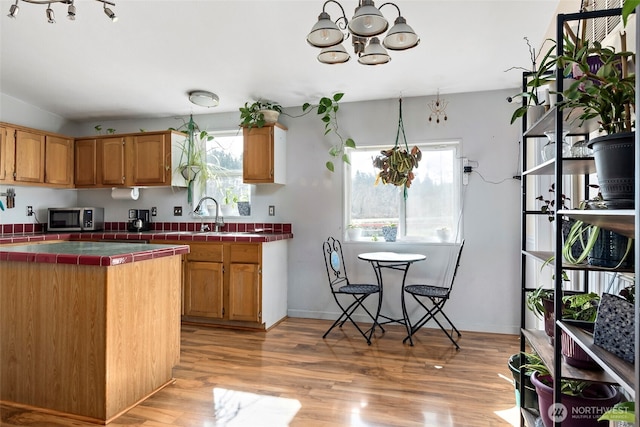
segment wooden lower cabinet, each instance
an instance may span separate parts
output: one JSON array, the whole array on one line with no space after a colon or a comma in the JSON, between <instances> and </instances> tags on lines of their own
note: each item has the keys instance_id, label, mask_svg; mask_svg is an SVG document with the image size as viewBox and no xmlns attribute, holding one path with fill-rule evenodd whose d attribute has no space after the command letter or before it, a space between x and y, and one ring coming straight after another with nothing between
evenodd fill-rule
<instances>
[{"instance_id":1,"label":"wooden lower cabinet","mask_svg":"<svg viewBox=\"0 0 640 427\"><path fill-rule=\"evenodd\" d=\"M185 256L183 280L183 322L198 323L265 330L286 317L287 284L286 261L287 241L264 243L190 243L190 253Z\"/></svg>"},{"instance_id":2,"label":"wooden lower cabinet","mask_svg":"<svg viewBox=\"0 0 640 427\"><path fill-rule=\"evenodd\" d=\"M229 319L238 321L261 322L261 307L259 271L259 264L231 263L229 271Z\"/></svg>"},{"instance_id":3,"label":"wooden lower cabinet","mask_svg":"<svg viewBox=\"0 0 640 427\"><path fill-rule=\"evenodd\" d=\"M207 262L191 261L186 263L185 267L184 284L184 314L190 316L199 316L217 319L222 319L224 314L223 299L223 264L218 262Z\"/></svg>"}]
</instances>

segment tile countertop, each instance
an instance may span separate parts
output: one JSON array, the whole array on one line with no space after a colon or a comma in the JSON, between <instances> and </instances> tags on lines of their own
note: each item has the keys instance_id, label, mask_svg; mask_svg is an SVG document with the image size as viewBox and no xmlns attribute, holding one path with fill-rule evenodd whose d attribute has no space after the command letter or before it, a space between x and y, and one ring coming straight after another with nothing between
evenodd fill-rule
<instances>
[{"instance_id":1,"label":"tile countertop","mask_svg":"<svg viewBox=\"0 0 640 427\"><path fill-rule=\"evenodd\" d=\"M0 244L40 242L51 240L77 241L90 240L108 240L129 241L133 242L140 241L159 243L163 241L206 242L239 242L262 243L294 238L293 234L289 232L210 232L184 231L158 231L142 232L110 231L101 231L99 232L65 233L41 233L7 234L0 237Z\"/></svg>"},{"instance_id":2,"label":"tile countertop","mask_svg":"<svg viewBox=\"0 0 640 427\"><path fill-rule=\"evenodd\" d=\"M151 245L143 243L95 242L71 241L64 241L47 244L24 244L0 246L0 261L11 261L45 263L103 266L111 266L189 253L189 245L155 244Z\"/></svg>"}]
</instances>

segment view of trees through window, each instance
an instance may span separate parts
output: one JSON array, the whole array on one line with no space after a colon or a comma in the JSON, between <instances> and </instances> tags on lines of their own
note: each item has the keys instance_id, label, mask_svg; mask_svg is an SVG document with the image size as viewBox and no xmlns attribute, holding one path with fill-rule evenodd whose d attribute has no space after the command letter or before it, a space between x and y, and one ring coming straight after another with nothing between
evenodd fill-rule
<instances>
[{"instance_id":1,"label":"view of trees through window","mask_svg":"<svg viewBox=\"0 0 640 427\"><path fill-rule=\"evenodd\" d=\"M207 162L217 172L215 177L208 180L205 191L206 195L214 198L222 205L231 205L233 210L231 216L238 215L237 201L250 201L251 197L251 187L247 184L243 184L242 180L243 158L243 138L242 133L234 132L210 132L214 139L206 143Z\"/></svg>"},{"instance_id":2,"label":"view of trees through window","mask_svg":"<svg viewBox=\"0 0 640 427\"><path fill-rule=\"evenodd\" d=\"M346 175L346 225L357 225L363 229L362 240L382 240L381 227L392 223L399 226L398 239L429 241L443 241L443 235L450 236L446 240L455 238L458 229L461 198L460 168L457 153L458 143L419 144L423 156L418 168L414 169L415 178L405 197L403 187L382 184L374 185L378 171L372 164L373 158L380 154L381 147L358 148L350 152L351 166L351 173Z\"/></svg>"}]
</instances>

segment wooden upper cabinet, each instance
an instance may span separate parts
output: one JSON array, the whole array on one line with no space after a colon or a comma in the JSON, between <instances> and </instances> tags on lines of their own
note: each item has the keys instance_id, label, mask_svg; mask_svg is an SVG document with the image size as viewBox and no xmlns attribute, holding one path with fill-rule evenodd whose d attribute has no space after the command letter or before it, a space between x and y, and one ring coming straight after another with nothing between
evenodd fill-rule
<instances>
[{"instance_id":1,"label":"wooden upper cabinet","mask_svg":"<svg viewBox=\"0 0 640 427\"><path fill-rule=\"evenodd\" d=\"M286 184L286 128L278 123L272 125L266 125L261 128L253 127L243 129L243 182L252 184L265 183L269 183Z\"/></svg>"},{"instance_id":2,"label":"wooden upper cabinet","mask_svg":"<svg viewBox=\"0 0 640 427\"><path fill-rule=\"evenodd\" d=\"M124 137L113 137L98 140L98 165L99 181L102 185L113 186L121 186L125 184L126 175L125 162L125 144Z\"/></svg>"},{"instance_id":3,"label":"wooden upper cabinet","mask_svg":"<svg viewBox=\"0 0 640 427\"><path fill-rule=\"evenodd\" d=\"M16 182L33 183L44 183L45 147L45 136L42 134L38 134L16 129L15 146L15 162L14 179Z\"/></svg>"},{"instance_id":4,"label":"wooden upper cabinet","mask_svg":"<svg viewBox=\"0 0 640 427\"><path fill-rule=\"evenodd\" d=\"M171 180L171 141L170 134L166 133L154 133L149 135L135 136L131 138L132 178L130 184L134 186L155 185L169 185Z\"/></svg>"},{"instance_id":5,"label":"wooden upper cabinet","mask_svg":"<svg viewBox=\"0 0 640 427\"><path fill-rule=\"evenodd\" d=\"M58 186L68 187L72 187L74 183L74 175L73 171L74 161L74 144L72 139L55 136L46 135L45 140L45 169L44 182Z\"/></svg>"},{"instance_id":6,"label":"wooden upper cabinet","mask_svg":"<svg viewBox=\"0 0 640 427\"><path fill-rule=\"evenodd\" d=\"M98 164L97 145L97 139L91 139L89 140L76 140L75 145L75 174L75 187L91 187L99 185L97 168Z\"/></svg>"}]
</instances>

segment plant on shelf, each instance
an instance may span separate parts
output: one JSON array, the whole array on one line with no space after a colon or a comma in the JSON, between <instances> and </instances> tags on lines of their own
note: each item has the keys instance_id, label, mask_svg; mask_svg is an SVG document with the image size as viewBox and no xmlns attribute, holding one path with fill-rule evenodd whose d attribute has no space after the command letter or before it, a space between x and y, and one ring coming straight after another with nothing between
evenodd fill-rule
<instances>
[{"instance_id":1,"label":"plant on shelf","mask_svg":"<svg viewBox=\"0 0 640 427\"><path fill-rule=\"evenodd\" d=\"M522 98L523 103L513 112L510 123L512 124L519 118L523 117L532 107L539 107L543 108L544 101L540 88L556 80L554 71L556 63L556 58L553 53L557 47L555 41L549 38L545 41L552 43L540 61L539 66L536 62L537 58L535 49L530 44L528 38L524 37L527 43L532 64L531 70L524 70L529 74L526 86L526 90L507 99L511 102L515 98ZM528 123L529 126L534 123ZM523 69L520 67L511 67L518 68Z\"/></svg>"},{"instance_id":2,"label":"plant on shelf","mask_svg":"<svg viewBox=\"0 0 640 427\"><path fill-rule=\"evenodd\" d=\"M239 200L239 196L233 192L233 187L227 187L225 190L223 201L223 205L228 205L235 206Z\"/></svg>"},{"instance_id":3,"label":"plant on shelf","mask_svg":"<svg viewBox=\"0 0 640 427\"><path fill-rule=\"evenodd\" d=\"M244 107L239 107L240 115L240 126L251 128L252 127L262 127L267 123L271 123L276 122L279 114L282 113L282 106L279 104L274 102L262 100L258 100L251 103L245 102Z\"/></svg>"},{"instance_id":4,"label":"plant on shelf","mask_svg":"<svg viewBox=\"0 0 640 427\"><path fill-rule=\"evenodd\" d=\"M114 128L110 128L106 129L106 135L111 135L115 134L116 130ZM98 125L94 126L94 128L99 135L102 135L102 125Z\"/></svg>"},{"instance_id":5,"label":"plant on shelf","mask_svg":"<svg viewBox=\"0 0 640 427\"><path fill-rule=\"evenodd\" d=\"M562 422L563 426L597 427L599 415L620 401L622 396L618 390L611 385L601 383L570 379L562 379L560 385L562 395L563 393L562 403L566 408L567 418ZM550 407L554 402L553 393L554 380L549 370L540 357L523 365L524 369L532 372L531 379L538 395L539 411L545 426L553 426L553 421L550 416ZM586 407L590 408L590 413L586 414L582 410Z\"/></svg>"},{"instance_id":6,"label":"plant on shelf","mask_svg":"<svg viewBox=\"0 0 640 427\"><path fill-rule=\"evenodd\" d=\"M591 120L596 120L600 130L606 135L592 139L588 145L593 148L596 170L604 202L609 208L620 209L631 209L635 204L635 158L634 154L635 132L635 77L631 64L635 63L635 54L625 50L626 42L625 34L621 35L622 51L617 51L613 48L604 46L600 42L579 39L569 32L565 43L563 55L557 59L558 64L564 71L565 76L571 75L575 82L563 90L563 99L557 106L569 111L568 120L578 121L580 125Z\"/></svg>"},{"instance_id":7,"label":"plant on shelf","mask_svg":"<svg viewBox=\"0 0 640 427\"><path fill-rule=\"evenodd\" d=\"M546 199L541 195L535 199L544 203L540 210L547 215L549 222L553 222L555 219L555 211L554 209L556 201L555 198L555 183L552 183L548 191L550 195L549 199ZM562 204L561 209L570 209L566 202L571 200L563 194L561 196L561 202Z\"/></svg>"},{"instance_id":8,"label":"plant on shelf","mask_svg":"<svg viewBox=\"0 0 640 427\"><path fill-rule=\"evenodd\" d=\"M329 150L329 154L331 158L340 158L345 164L350 164L350 160L346 152L346 148L356 148L356 144L352 138L344 138L340 133L338 124L337 113L339 110L339 102L343 97L345 93L337 93L330 97L322 97L317 104L304 103L302 107L303 115L307 114L315 109L324 125L325 130L323 135L326 135L333 132L339 139L339 143L333 145ZM329 171L334 172L335 168L333 160L329 160L324 164Z\"/></svg>"}]
</instances>

